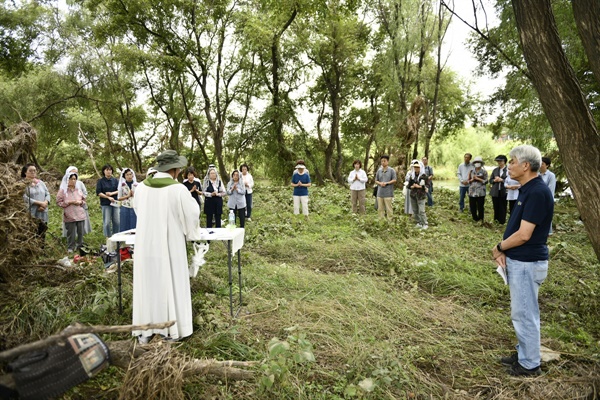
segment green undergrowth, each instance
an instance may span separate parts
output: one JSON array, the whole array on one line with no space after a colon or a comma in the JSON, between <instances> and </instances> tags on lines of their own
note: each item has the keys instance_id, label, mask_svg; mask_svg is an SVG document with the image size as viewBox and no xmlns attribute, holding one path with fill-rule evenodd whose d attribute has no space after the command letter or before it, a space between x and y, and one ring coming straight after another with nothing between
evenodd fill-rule
<instances>
[{"instance_id":1,"label":"green undergrowth","mask_svg":"<svg viewBox=\"0 0 600 400\"><path fill-rule=\"evenodd\" d=\"M191 357L257 361L254 381L231 382L205 377L187 380L184 390L188 398L276 399L411 398L509 399L518 398L584 398L597 385L600 327L597 315L600 287L597 261L572 200L563 199L556 203L555 233L549 240L551 255L549 275L540 292L543 345L561 353L561 361L544 365L545 375L532 381L509 378L496 359L512 350L515 340L510 317L509 293L491 262L491 248L501 239L504 227L494 223L477 224L465 213L457 213L457 192L435 189L435 207L427 209L429 230L418 230L403 212L404 198L397 190L392 222L377 219L373 198L368 196L367 215L351 214L348 190L330 185L310 188L310 216L293 215L290 187L270 187L263 183L255 190L253 220L247 224L242 256L243 274L243 304L237 319L229 317L229 290L225 245L213 241L199 276L191 280L195 333L178 348ZM70 271L36 268L18 271L19 282L2 294L2 337L7 347L49 335L76 321L92 324L130 324L132 266L126 264L123 271L124 314L118 314L116 274L106 274L98 263ZM116 398L123 372L113 368L67 394L65 398ZM54 239L53 254L60 257L61 239ZM99 208L92 211L95 227L100 230ZM237 274L235 262L232 289L237 299ZM101 233L88 239L95 247L101 243ZM491 203L488 199L486 220L491 221ZM122 339L130 336L113 334L105 339Z\"/></svg>"}]
</instances>

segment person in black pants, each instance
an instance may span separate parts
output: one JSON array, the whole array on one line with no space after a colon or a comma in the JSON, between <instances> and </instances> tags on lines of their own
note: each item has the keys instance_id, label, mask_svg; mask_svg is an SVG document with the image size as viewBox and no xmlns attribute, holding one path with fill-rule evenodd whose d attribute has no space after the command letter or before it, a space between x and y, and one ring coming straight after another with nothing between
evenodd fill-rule
<instances>
[{"instance_id":1,"label":"person in black pants","mask_svg":"<svg viewBox=\"0 0 600 400\"><path fill-rule=\"evenodd\" d=\"M469 188L468 192L469 196L469 204L471 213L474 221L484 221L484 210L486 191L486 186L488 179L487 171L483 168L484 162L480 156L477 156L473 161L473 165L475 168L469 172L468 178Z\"/></svg>"},{"instance_id":2,"label":"person in black pants","mask_svg":"<svg viewBox=\"0 0 600 400\"><path fill-rule=\"evenodd\" d=\"M213 227L213 216L215 220L215 228L221 228L221 221L223 205L223 198L226 194L224 186L222 182L219 178L216 170L214 167L210 167L205 178L203 186L203 190L205 198L204 211L207 223L207 228Z\"/></svg>"},{"instance_id":3,"label":"person in black pants","mask_svg":"<svg viewBox=\"0 0 600 400\"><path fill-rule=\"evenodd\" d=\"M506 163L508 158L504 155L498 155L495 159L499 165L492 172L489 182L491 186L490 194L492 199L494 214L494 220L501 224L505 224L507 211L507 194L505 185L505 181L508 173Z\"/></svg>"},{"instance_id":4,"label":"person in black pants","mask_svg":"<svg viewBox=\"0 0 600 400\"><path fill-rule=\"evenodd\" d=\"M196 178L196 170L192 167L188 167L186 170L186 176L187 180L183 181L183 185L189 190L191 195L196 201L200 208L201 204L201 200L200 196L202 195L202 189L200 180Z\"/></svg>"}]
</instances>

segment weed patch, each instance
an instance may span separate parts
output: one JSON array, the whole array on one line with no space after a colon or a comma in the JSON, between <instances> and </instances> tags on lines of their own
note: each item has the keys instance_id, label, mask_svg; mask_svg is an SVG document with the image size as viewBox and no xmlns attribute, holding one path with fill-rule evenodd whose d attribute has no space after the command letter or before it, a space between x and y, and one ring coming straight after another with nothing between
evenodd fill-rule
<instances>
[{"instance_id":1,"label":"weed patch","mask_svg":"<svg viewBox=\"0 0 600 400\"><path fill-rule=\"evenodd\" d=\"M478 224L456 210L457 194L440 188L434 192L436 207L426 209L430 223L428 231L416 229L413 220L403 214L404 199L397 190L393 221L378 220L371 196L367 200L367 215L351 214L348 191L334 186L310 188L309 217L292 215L290 187L269 187L257 185L254 197L253 221L248 223L242 252L244 305L238 319L230 319L225 246L215 242L206 256L207 263L191 283L195 333L178 347L188 357L259 361L254 382L223 382L205 377L185 381L182 395L191 398L279 399L393 398L518 399L591 398L599 389L600 323L597 316L600 289L599 266L571 200L557 202L554 234L549 240L551 254L549 276L540 291L543 345L561 353L561 360L543 365L544 375L534 379L510 379L497 359L514 349L515 339L510 317L509 291L495 272L489 250L501 239L504 227L494 223ZM40 266L13 270L14 282L1 288L0 343L4 348L53 334L75 321L96 324L130 324L132 268L123 269L124 314L118 315L116 274L105 274L100 264L64 271ZM95 379L67 393L66 398L119 397L123 373L112 368ZM56 224L51 224L52 240L44 260L60 258L63 244ZM101 227L99 207L92 200L90 207L94 229ZM102 243L101 231L85 238L94 248ZM60 220L52 213L51 221ZM490 200L485 209L491 212Z\"/></svg>"}]
</instances>

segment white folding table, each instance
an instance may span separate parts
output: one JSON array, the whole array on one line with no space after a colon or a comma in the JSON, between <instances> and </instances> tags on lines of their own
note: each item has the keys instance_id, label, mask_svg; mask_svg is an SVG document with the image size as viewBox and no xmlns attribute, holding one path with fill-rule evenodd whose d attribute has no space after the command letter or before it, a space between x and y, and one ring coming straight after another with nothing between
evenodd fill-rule
<instances>
[{"instance_id":1,"label":"white folding table","mask_svg":"<svg viewBox=\"0 0 600 400\"><path fill-rule=\"evenodd\" d=\"M236 317L242 307L242 279L241 256L240 251L244 244L245 229L241 228L229 229L231 228L202 228L202 232L200 237L193 240L196 241L222 241L227 242L228 276L230 307L230 313L232 317ZM116 244L118 273L119 311L121 314L123 310L122 301L121 258L120 257L120 250L121 244L130 245L135 245L135 229L124 231L116 234L107 239L108 241ZM239 302L237 311L234 316L233 307L233 278L232 265L233 253L237 253L238 280L239 290Z\"/></svg>"}]
</instances>

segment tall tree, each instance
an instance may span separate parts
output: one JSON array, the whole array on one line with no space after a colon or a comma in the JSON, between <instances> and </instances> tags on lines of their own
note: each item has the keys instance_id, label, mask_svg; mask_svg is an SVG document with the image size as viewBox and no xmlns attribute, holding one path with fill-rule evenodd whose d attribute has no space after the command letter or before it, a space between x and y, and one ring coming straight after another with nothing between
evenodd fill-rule
<instances>
[{"instance_id":1,"label":"tall tree","mask_svg":"<svg viewBox=\"0 0 600 400\"><path fill-rule=\"evenodd\" d=\"M437 35L436 58L436 67L434 89L433 97L428 105L427 116L427 121L429 126L426 132L424 151L424 156L429 158L429 149L431 139L436 130L437 124L440 87L441 76L443 68L442 59L442 44L449 24L449 20L446 20L444 11L445 9L440 1L438 7L437 20L437 27L436 31ZM415 151L412 156L416 158L417 155Z\"/></svg>"},{"instance_id":2,"label":"tall tree","mask_svg":"<svg viewBox=\"0 0 600 400\"><path fill-rule=\"evenodd\" d=\"M330 125L329 140L325 149L325 174L328 179L339 182L343 181L342 165L343 161L340 125L342 109L350 103L361 67L361 59L366 51L369 32L367 26L358 20L356 16L357 2L333 0L325 3L322 9L317 10L313 24L315 28L313 32L312 44L308 51L308 56L316 65L321 72L317 82L317 87L322 86L326 91L328 96L330 113Z\"/></svg>"},{"instance_id":3,"label":"tall tree","mask_svg":"<svg viewBox=\"0 0 600 400\"><path fill-rule=\"evenodd\" d=\"M421 14L430 11L430 7L423 6L428 0L383 0L378 2L377 11L378 18L385 43L382 48L387 57L387 61L383 66L386 79L386 102L385 115L388 125L394 132L397 144L390 149L395 155L401 170L406 167L411 146L416 142L425 106L425 97L419 92L421 88L421 80L419 64L422 55L425 63L425 55L432 46L433 35L422 30L425 29L431 30L433 26L422 25L429 20Z\"/></svg>"},{"instance_id":4,"label":"tall tree","mask_svg":"<svg viewBox=\"0 0 600 400\"><path fill-rule=\"evenodd\" d=\"M260 81L260 86L255 87L254 94L247 97L264 98L268 105L260 115L260 120L250 132L264 131L263 140L259 147L267 161L266 168L271 176L287 180L289 168L295 156L286 138L286 125L289 130L293 125L295 105L289 94L297 87L303 63L299 58L303 47L297 33L297 22L302 9L308 8L304 1L292 0L257 0L249 4L248 14L244 22L244 34L249 51L256 55L256 65L250 70ZM263 96L263 91L268 92L267 96Z\"/></svg>"},{"instance_id":5,"label":"tall tree","mask_svg":"<svg viewBox=\"0 0 600 400\"><path fill-rule=\"evenodd\" d=\"M533 83L556 138L563 161L577 204L597 257L600 258L600 184L597 178L600 174L600 133L590 109L590 105L583 92L573 69L569 63L562 46L552 8L549 0L512 0L513 6L523 52ZM576 18L582 19L584 24L587 19L581 15L580 10L599 10L598 0L574 0L576 13ZM590 22L597 26L579 30L584 41L594 41L600 19L596 19ZM588 53L589 62L596 68L600 67L600 60L594 58L595 50Z\"/></svg>"},{"instance_id":6,"label":"tall tree","mask_svg":"<svg viewBox=\"0 0 600 400\"><path fill-rule=\"evenodd\" d=\"M225 157L224 139L228 129L229 115L240 94L237 87L238 78L245 53L237 52L241 46L239 33L237 29L240 11L238 3L233 0L224 0L209 2L195 0L182 2L173 0L156 3L149 3L143 0L133 0L126 2L115 0L101 0L93 3L87 3L91 11L104 18L106 23L99 32L100 34L113 31L122 31L130 34L134 44L142 49L164 55L165 65L169 69L167 60L184 70L199 88L199 99L214 146L214 155L220 174L227 177Z\"/></svg>"}]
</instances>

